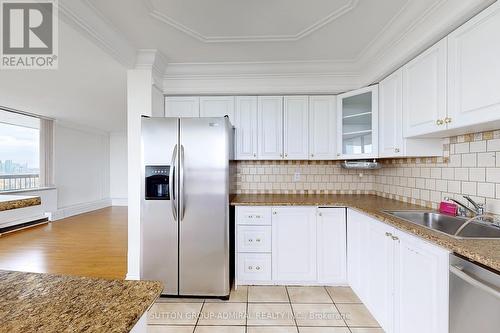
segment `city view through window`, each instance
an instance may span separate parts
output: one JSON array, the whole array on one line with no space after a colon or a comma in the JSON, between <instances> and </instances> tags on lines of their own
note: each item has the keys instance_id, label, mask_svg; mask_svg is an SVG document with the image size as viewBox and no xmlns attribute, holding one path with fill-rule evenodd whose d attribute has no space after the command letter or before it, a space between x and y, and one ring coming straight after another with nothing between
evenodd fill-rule
<instances>
[{"instance_id":1,"label":"city view through window","mask_svg":"<svg viewBox=\"0 0 500 333\"><path fill-rule=\"evenodd\" d=\"M5 191L34 188L39 186L39 175L40 171L39 152L39 119L31 117L0 111L0 191Z\"/></svg>"}]
</instances>

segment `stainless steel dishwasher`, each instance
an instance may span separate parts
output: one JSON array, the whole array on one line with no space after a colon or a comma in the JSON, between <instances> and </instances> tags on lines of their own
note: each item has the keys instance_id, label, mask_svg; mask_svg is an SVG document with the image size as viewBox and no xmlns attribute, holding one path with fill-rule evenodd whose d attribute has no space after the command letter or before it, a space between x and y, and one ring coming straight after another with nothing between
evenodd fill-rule
<instances>
[{"instance_id":1,"label":"stainless steel dishwasher","mask_svg":"<svg viewBox=\"0 0 500 333\"><path fill-rule=\"evenodd\" d=\"M450 258L450 302L449 306L450 314L450 333L469 333L473 332L488 333L496 333L500 332L500 277L499 273L482 267L452 254Z\"/></svg>"}]
</instances>

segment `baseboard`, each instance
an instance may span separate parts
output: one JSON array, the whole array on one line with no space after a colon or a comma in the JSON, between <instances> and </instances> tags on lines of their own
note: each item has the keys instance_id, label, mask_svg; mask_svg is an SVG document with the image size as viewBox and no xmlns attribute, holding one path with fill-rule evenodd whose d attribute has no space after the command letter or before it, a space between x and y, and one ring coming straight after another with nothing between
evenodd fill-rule
<instances>
[{"instance_id":1,"label":"baseboard","mask_svg":"<svg viewBox=\"0 0 500 333\"><path fill-rule=\"evenodd\" d=\"M104 208L109 207L112 205L111 199L103 199L101 200L85 203L64 207L59 209L55 212L52 212L49 220L54 221L73 216L85 213Z\"/></svg>"},{"instance_id":2,"label":"baseboard","mask_svg":"<svg viewBox=\"0 0 500 333\"><path fill-rule=\"evenodd\" d=\"M112 206L128 206L128 199L126 198L111 198L112 204Z\"/></svg>"}]
</instances>

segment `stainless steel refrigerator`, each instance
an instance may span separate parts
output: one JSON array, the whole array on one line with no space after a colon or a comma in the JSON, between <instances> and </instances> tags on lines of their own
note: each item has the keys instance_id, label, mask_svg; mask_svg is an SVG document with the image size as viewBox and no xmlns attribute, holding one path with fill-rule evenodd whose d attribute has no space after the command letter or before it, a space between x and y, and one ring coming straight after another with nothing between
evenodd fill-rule
<instances>
[{"instance_id":1,"label":"stainless steel refrigerator","mask_svg":"<svg viewBox=\"0 0 500 333\"><path fill-rule=\"evenodd\" d=\"M222 118L142 118L142 145L143 163L141 219L142 236L141 253L142 258L141 279L163 281L165 288L163 293L167 295L228 297L230 290L230 260L229 217L230 163L233 150L232 127L227 117Z\"/></svg>"}]
</instances>

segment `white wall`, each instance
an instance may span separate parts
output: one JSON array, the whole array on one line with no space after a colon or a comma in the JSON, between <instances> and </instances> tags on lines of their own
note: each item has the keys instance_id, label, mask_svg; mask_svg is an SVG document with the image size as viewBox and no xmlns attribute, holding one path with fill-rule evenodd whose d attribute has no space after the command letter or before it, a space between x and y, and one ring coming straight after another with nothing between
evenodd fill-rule
<instances>
[{"instance_id":1,"label":"white wall","mask_svg":"<svg viewBox=\"0 0 500 333\"><path fill-rule=\"evenodd\" d=\"M110 196L113 206L127 206L128 191L127 144L127 136L126 132L115 132L110 134L110 145L109 149L110 155L109 157L110 161Z\"/></svg>"},{"instance_id":2,"label":"white wall","mask_svg":"<svg viewBox=\"0 0 500 333\"><path fill-rule=\"evenodd\" d=\"M57 204L58 210L55 217L57 219L109 206L111 203L110 199L109 162L109 134L80 126L62 122L56 122L54 140L54 161L55 185L58 191L58 200Z\"/></svg>"}]
</instances>

